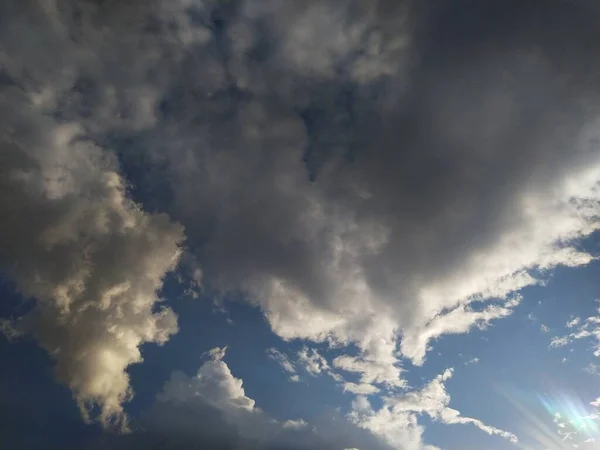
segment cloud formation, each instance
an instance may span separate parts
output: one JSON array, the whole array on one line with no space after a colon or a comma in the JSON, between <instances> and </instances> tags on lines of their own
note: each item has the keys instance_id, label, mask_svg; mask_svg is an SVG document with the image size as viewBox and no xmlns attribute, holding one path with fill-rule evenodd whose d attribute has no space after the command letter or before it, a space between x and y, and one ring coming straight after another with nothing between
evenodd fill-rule
<instances>
[{"instance_id":1,"label":"cloud formation","mask_svg":"<svg viewBox=\"0 0 600 450\"><path fill-rule=\"evenodd\" d=\"M117 436L98 443L95 449L115 448L140 449L147 448L184 450L202 448L237 449L316 449L328 448L341 450L352 445L379 450L389 450L388 446L369 435L361 432L341 418L327 425L324 420L317 428L300 418L277 421L256 405L255 401L246 395L242 380L234 376L224 361L225 349L215 348L207 361L203 363L195 375L189 376L181 372L174 372L157 397L156 402L143 421L137 424L139 430L128 436Z\"/></svg>"},{"instance_id":2,"label":"cloud formation","mask_svg":"<svg viewBox=\"0 0 600 450\"><path fill-rule=\"evenodd\" d=\"M262 8L243 2L229 2L227 7L203 7L202 12L210 37L195 46L190 66L164 95L161 105L172 114L146 136L138 137L150 166L162 165L161 174L173 193L168 213L188 226L190 242L206 283L221 290L242 289L262 308L273 330L283 338L357 344L368 360L394 367L399 339L401 355L421 365L432 341L448 333L463 333L510 314L518 304L514 292L540 281L539 274L560 265L585 265L593 258L575 247L578 240L598 229L599 152L594 141L598 114L591 100L598 92L589 79L587 39L595 30L587 4L549 3L544 14L553 26L552 34L539 23L528 2L496 2L476 17L446 23L445 18L473 7L467 0L442 8L434 2L395 8L383 2L349 2L334 9L308 1L302 6L267 2ZM315 28L327 30L326 46L314 44ZM557 47L555 29L563 30L571 38ZM217 66L218 82L198 68ZM355 75L367 57L369 78ZM193 81L187 74L204 73ZM516 25L511 17L523 17Z\"/></svg>"},{"instance_id":3,"label":"cloud formation","mask_svg":"<svg viewBox=\"0 0 600 450\"><path fill-rule=\"evenodd\" d=\"M185 226L195 287L211 292L239 291L262 310L273 331L285 340L301 339L338 346L356 345L359 355L336 357L331 366L360 376L359 383L346 384L346 391L366 393L385 388L404 390L402 358L422 365L433 342L444 335L469 332L512 314L521 300L518 290L540 282L556 266L582 266L594 259L576 245L599 228L600 152L597 145L599 52L598 9L592 2L547 1L542 10L535 1L493 0L484 6L473 0L439 1L346 0L339 2L165 0L24 2L9 0L0 5L1 180L0 209L8 219L0 225L0 233L8 244L0 250L0 270L15 280L22 294L39 299L35 312L21 324L56 358L58 378L71 387L85 412L89 403L99 405L103 422L122 415L122 403L131 395L125 367L140 360L139 344L165 341L178 328L171 310L156 311L156 292L165 273L174 267L183 233L174 220ZM468 421L487 431L479 421L455 417L444 401L442 410L426 410L443 421ZM413 444L422 436L413 413L400 417ZM310 373L332 372L315 354L301 356ZM123 172L135 182L131 189L144 208L128 199Z\"/></svg>"},{"instance_id":4,"label":"cloud formation","mask_svg":"<svg viewBox=\"0 0 600 450\"><path fill-rule=\"evenodd\" d=\"M594 356L600 357L600 316L591 316L582 321L579 317L567 322L566 327L575 331L563 336L554 336L551 340L549 347L552 348L557 348L566 346L573 343L575 341L583 339L590 339L594 340L593 351ZM600 308L598 308L596 312L600 314Z\"/></svg>"},{"instance_id":5,"label":"cloud formation","mask_svg":"<svg viewBox=\"0 0 600 450\"><path fill-rule=\"evenodd\" d=\"M0 203L3 218L0 228L3 243L0 249L0 271L13 279L22 297L37 299L33 310L13 323L3 321L2 329L14 337L24 334L34 337L56 362L55 370L57 378L71 389L85 418L127 427L122 405L132 394L126 369L130 364L142 362L139 346L146 342L165 343L177 329L177 319L169 308L161 307L156 293L166 272L174 268L178 260L183 231L165 215L149 215L127 197L126 182L121 178L115 157L92 143L78 123L58 121L40 112L31 98L14 88L3 88L0 93Z\"/></svg>"},{"instance_id":6,"label":"cloud formation","mask_svg":"<svg viewBox=\"0 0 600 450\"><path fill-rule=\"evenodd\" d=\"M289 379L294 382L299 381L299 377L297 374L296 368L294 364L287 355L281 352L274 348L268 348L267 351L268 357L279 363L283 370L288 373L291 374Z\"/></svg>"},{"instance_id":7,"label":"cloud formation","mask_svg":"<svg viewBox=\"0 0 600 450\"><path fill-rule=\"evenodd\" d=\"M366 397L358 396L353 405L353 409L349 416L358 426L369 430L385 439L395 448L400 448L410 450L423 448L421 435L424 428L418 424L418 416L427 415L434 420L447 424L472 424L486 433L492 435L497 435L514 443L518 442L517 437L511 433L485 424L480 420L462 416L459 411L449 407L450 399L444 383L452 377L453 369L448 369L442 374L438 376L420 390L406 393L393 397L383 397L384 404L381 408L374 410ZM434 450L438 447L424 446L425 449Z\"/></svg>"}]
</instances>

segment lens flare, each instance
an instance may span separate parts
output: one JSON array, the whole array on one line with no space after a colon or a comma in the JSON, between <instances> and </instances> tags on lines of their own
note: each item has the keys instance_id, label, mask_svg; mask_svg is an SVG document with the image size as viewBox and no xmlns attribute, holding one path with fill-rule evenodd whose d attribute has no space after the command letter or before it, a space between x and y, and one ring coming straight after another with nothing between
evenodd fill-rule
<instances>
[{"instance_id":1,"label":"lens flare","mask_svg":"<svg viewBox=\"0 0 600 450\"><path fill-rule=\"evenodd\" d=\"M515 407L521 416L520 425L522 433L517 433L521 439L520 447L525 450L564 450L568 449L593 450L600 448L600 403L596 402L585 401L577 394L553 388L553 394L545 393L527 392L513 388L497 390Z\"/></svg>"}]
</instances>

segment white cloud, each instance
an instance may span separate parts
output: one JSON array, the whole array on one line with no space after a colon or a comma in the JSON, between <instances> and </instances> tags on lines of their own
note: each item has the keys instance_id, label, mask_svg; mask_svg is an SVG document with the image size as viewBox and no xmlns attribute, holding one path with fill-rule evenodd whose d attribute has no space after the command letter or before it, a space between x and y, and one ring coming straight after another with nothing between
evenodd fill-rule
<instances>
[{"instance_id":1,"label":"white cloud","mask_svg":"<svg viewBox=\"0 0 600 450\"><path fill-rule=\"evenodd\" d=\"M298 419L296 420L288 420L282 423L282 427L284 428L293 429L300 429L308 427L308 423L302 419Z\"/></svg>"},{"instance_id":2,"label":"white cloud","mask_svg":"<svg viewBox=\"0 0 600 450\"><path fill-rule=\"evenodd\" d=\"M569 336L566 336L562 337L553 337L551 340L549 347L552 348L556 348L565 346L569 344L570 340Z\"/></svg>"},{"instance_id":3,"label":"white cloud","mask_svg":"<svg viewBox=\"0 0 600 450\"><path fill-rule=\"evenodd\" d=\"M148 214L126 196L126 186L113 155L93 144L79 124L58 122L45 115L20 92L10 89L0 92L0 113L4 119L0 131L0 210L5 218L0 224L3 245L0 249L0 270L14 280L21 295L36 298L35 309L10 325L16 332L33 336L56 362L55 371L57 379L71 389L85 419L93 420L91 411L97 411L101 423L127 427L122 404L133 396L126 370L129 365L143 361L139 347L145 343L164 344L177 329L177 318L170 309L161 305L156 293L166 273L176 266L180 251L178 245L183 239L182 228L164 215Z\"/></svg>"},{"instance_id":4,"label":"white cloud","mask_svg":"<svg viewBox=\"0 0 600 450\"><path fill-rule=\"evenodd\" d=\"M371 384L367 384L363 383L358 384L350 382L345 382L343 385L343 389L345 392L349 392L360 395L369 395L378 393L380 390L375 386Z\"/></svg>"},{"instance_id":5,"label":"white cloud","mask_svg":"<svg viewBox=\"0 0 600 450\"><path fill-rule=\"evenodd\" d=\"M406 393L391 397L384 397L384 405L378 410L373 410L368 400L364 397L357 397L350 416L357 425L385 438L392 446L405 449L417 449L422 448L422 435L423 429L418 423L418 417L424 414L429 416L433 419L446 424L471 424L491 435L497 435L514 443L519 442L514 434L485 424L479 420L463 416L456 410L449 407L450 397L447 392L444 383L452 377L453 369L448 369L420 390Z\"/></svg>"},{"instance_id":6,"label":"white cloud","mask_svg":"<svg viewBox=\"0 0 600 450\"><path fill-rule=\"evenodd\" d=\"M600 365L596 364L590 363L584 370L588 373L592 375L600 375Z\"/></svg>"},{"instance_id":7,"label":"white cloud","mask_svg":"<svg viewBox=\"0 0 600 450\"><path fill-rule=\"evenodd\" d=\"M274 348L268 348L267 351L268 356L272 359L279 363L283 370L287 372L292 374L296 374L296 369L294 365L287 355L281 352Z\"/></svg>"},{"instance_id":8,"label":"white cloud","mask_svg":"<svg viewBox=\"0 0 600 450\"><path fill-rule=\"evenodd\" d=\"M521 297L518 296L508 300L500 305L492 305L486 306L482 311L476 311L465 305L461 305L445 314L441 314L432 319L425 327L404 335L401 344L401 348L403 355L411 358L415 364L419 365L423 363L426 353L430 348L429 344L431 340L437 338L443 334L458 334L468 332L471 328L476 327L482 329L489 325L491 321L508 316L521 301Z\"/></svg>"},{"instance_id":9,"label":"white cloud","mask_svg":"<svg viewBox=\"0 0 600 450\"><path fill-rule=\"evenodd\" d=\"M552 338L549 347L552 348L557 348L566 346L578 340L590 338L596 341L593 352L595 356L600 357L600 315L596 316L591 316L583 321L578 318L567 323L567 328L575 328L576 331L570 333L564 336L556 336ZM596 311L600 314L600 308Z\"/></svg>"},{"instance_id":10,"label":"white cloud","mask_svg":"<svg viewBox=\"0 0 600 450\"><path fill-rule=\"evenodd\" d=\"M160 433L158 438L153 438L154 442L159 441L177 443L182 435L189 442L185 448L208 448L212 445L222 445L226 448L267 448L316 449L326 448L341 449L355 443L369 442L369 448L388 450L386 446L361 436L351 424L341 422L334 425L346 432L339 435L329 433L323 421L318 427L312 427L306 420L299 418L279 421L269 415L256 405L255 400L247 396L241 379L235 377L224 360L226 348L216 348L206 353L210 358L203 363L195 375L189 376L181 372L174 372L165 384L157 397L157 402L150 414L150 421L147 425L152 429Z\"/></svg>"},{"instance_id":11,"label":"white cloud","mask_svg":"<svg viewBox=\"0 0 600 450\"><path fill-rule=\"evenodd\" d=\"M187 403L191 401L197 401L208 404L225 413L226 417L233 418L240 411L255 412L255 401L245 395L242 380L235 378L226 363L222 360L225 355L226 348L217 348L208 351L211 359L202 365L194 377L189 377L181 372L174 372L157 397L158 402Z\"/></svg>"},{"instance_id":12,"label":"white cloud","mask_svg":"<svg viewBox=\"0 0 600 450\"><path fill-rule=\"evenodd\" d=\"M334 367L348 372L359 373L361 377L361 384L365 385L372 384L384 384L389 387L406 387L406 382L401 377L402 369L394 365L395 361L385 362L374 361L360 357L343 355L336 357L333 361Z\"/></svg>"},{"instance_id":13,"label":"white cloud","mask_svg":"<svg viewBox=\"0 0 600 450\"><path fill-rule=\"evenodd\" d=\"M335 380L340 381L342 380L340 376L332 370L327 361L318 351L312 348L303 347L298 353L298 364L302 365L304 368L310 375L315 376L322 374L327 374Z\"/></svg>"}]
</instances>

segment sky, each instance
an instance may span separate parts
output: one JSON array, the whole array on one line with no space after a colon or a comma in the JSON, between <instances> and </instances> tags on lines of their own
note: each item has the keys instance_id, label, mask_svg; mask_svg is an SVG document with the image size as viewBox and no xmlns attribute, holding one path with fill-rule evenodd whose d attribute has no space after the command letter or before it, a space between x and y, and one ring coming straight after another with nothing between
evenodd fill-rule
<instances>
[{"instance_id":1,"label":"sky","mask_svg":"<svg viewBox=\"0 0 600 450\"><path fill-rule=\"evenodd\" d=\"M18 450L199 449L242 450L530 450L597 449L600 445L600 19L600 6L593 0L259 0L4 0L0 12L0 447Z\"/></svg>"}]
</instances>

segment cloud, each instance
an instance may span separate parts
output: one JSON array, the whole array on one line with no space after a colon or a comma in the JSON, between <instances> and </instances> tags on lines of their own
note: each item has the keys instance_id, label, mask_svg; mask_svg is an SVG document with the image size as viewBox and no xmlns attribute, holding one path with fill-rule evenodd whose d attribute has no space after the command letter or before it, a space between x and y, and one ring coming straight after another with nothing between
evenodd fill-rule
<instances>
[{"instance_id":1,"label":"cloud","mask_svg":"<svg viewBox=\"0 0 600 450\"><path fill-rule=\"evenodd\" d=\"M3 243L0 253L0 271L14 281L21 296L37 300L32 310L8 326L4 320L3 330L13 330L9 335L25 334L34 338L54 358L56 378L71 389L85 419L127 427L122 405L133 395L126 370L129 365L143 361L139 347L145 343L164 344L177 329L177 318L170 309L161 305L156 292L162 285L162 278L177 265L183 235L182 228L163 214L148 214L128 198L124 181L114 156L93 143L79 123L56 120L40 111L32 100L16 88L1 88L0 93L0 114L3 118L0 130L0 210L5 218L0 224Z\"/></svg>"},{"instance_id":2,"label":"cloud","mask_svg":"<svg viewBox=\"0 0 600 450\"><path fill-rule=\"evenodd\" d=\"M402 370L394 365L386 362L380 362L362 358L344 355L334 358L333 365L337 368L348 372L359 373L361 377L360 379L362 384L383 384L389 387L405 387L406 383L401 377Z\"/></svg>"},{"instance_id":3,"label":"cloud","mask_svg":"<svg viewBox=\"0 0 600 450\"><path fill-rule=\"evenodd\" d=\"M312 348L303 347L297 354L298 360L298 364L302 365L303 367L310 375L315 376L325 373L333 377L334 379L339 380L339 378L336 373L332 371L326 359L316 350Z\"/></svg>"},{"instance_id":4,"label":"cloud","mask_svg":"<svg viewBox=\"0 0 600 450\"><path fill-rule=\"evenodd\" d=\"M434 318L424 327L416 332L404 335L401 345L401 349L404 355L411 357L414 363L418 365L423 364L426 352L430 349L429 342L443 334L458 334L468 332L471 328L476 327L483 329L493 320L509 316L521 301L521 297L517 296L508 300L502 304L489 305L480 311L475 311L470 307L465 305L461 305L451 311L439 315Z\"/></svg>"},{"instance_id":5,"label":"cloud","mask_svg":"<svg viewBox=\"0 0 600 450\"><path fill-rule=\"evenodd\" d=\"M595 411L587 415L581 415L571 419L564 417L559 413L555 413L553 417L553 421L556 427L556 433L560 438L565 448L574 448L591 449L597 446L594 442L600 438L598 421L600 420L600 415ZM598 406L595 402L591 402L591 405L596 407Z\"/></svg>"},{"instance_id":6,"label":"cloud","mask_svg":"<svg viewBox=\"0 0 600 450\"><path fill-rule=\"evenodd\" d=\"M567 327L576 330L564 336L556 336L552 338L549 347L552 348L557 348L566 346L578 340L591 338L597 341L593 348L593 352L594 356L600 357L600 315L596 316L590 316L583 321L579 318L573 320L567 323ZM600 314L600 308L598 308L596 313Z\"/></svg>"},{"instance_id":7,"label":"cloud","mask_svg":"<svg viewBox=\"0 0 600 450\"><path fill-rule=\"evenodd\" d=\"M297 373L296 368L294 364L287 355L281 352L274 348L268 348L267 351L268 357L279 363L283 370L291 375L289 376L289 380L293 382L299 382L300 378Z\"/></svg>"},{"instance_id":8,"label":"cloud","mask_svg":"<svg viewBox=\"0 0 600 450\"><path fill-rule=\"evenodd\" d=\"M307 422L302 419L299 419L295 420L288 420L286 421L282 424L283 428L300 429L304 428L308 426Z\"/></svg>"},{"instance_id":9,"label":"cloud","mask_svg":"<svg viewBox=\"0 0 600 450\"><path fill-rule=\"evenodd\" d=\"M474 365L479 363L480 361L480 359L476 357L473 358L469 360L464 363L467 367L469 365Z\"/></svg>"},{"instance_id":10,"label":"cloud","mask_svg":"<svg viewBox=\"0 0 600 450\"><path fill-rule=\"evenodd\" d=\"M7 319L0 319L0 332L8 341L12 341L14 339L23 336L23 333L19 331L11 321Z\"/></svg>"},{"instance_id":11,"label":"cloud","mask_svg":"<svg viewBox=\"0 0 600 450\"><path fill-rule=\"evenodd\" d=\"M124 367L139 359L138 345L146 341L164 342L176 328L173 316L165 309L159 326L152 308L161 277L172 265L181 230L165 217L147 214L128 203L112 154L100 148L112 148L148 211L162 211L185 226L190 252L206 292L242 291L250 303L260 307L273 331L285 340L297 339L358 348L359 355L340 360L346 369L360 374L362 384L383 383L402 389L400 357L422 365L434 341L447 334L466 333L512 314L520 301L519 290L543 282L555 267L587 265L594 258L576 246L598 229L600 158L597 143L598 12L590 3L549 0L541 13L534 1L490 1L484 9L462 0L443 6L436 1L276 2L224 1L76 2L15 4L0 15L2 91L21 92L6 97L3 115L43 117L42 126L4 126L24 135L30 145L72 149L35 154L42 174L23 195L29 201L37 189L59 198L65 186L91 195L49 239L75 238L76 257L66 251L60 261L75 261L76 276L69 275L68 295L79 290L86 265L76 266L97 230L70 231L78 216L103 211L120 233L102 230L101 239L134 242L142 249L132 262L128 244L122 242L110 263L121 270L118 285L108 280L93 301L136 293L143 279L144 328L116 328L114 335L127 342L127 350L117 358L117 383L104 383L116 392L101 395L107 411L118 412L128 389ZM4 234L36 232L21 240L29 243L43 235L29 225L30 209L13 211L20 223ZM83 168L75 181L45 172L49 160ZM34 276L24 268L4 270L14 277ZM420 436L420 429L407 417L412 434ZM128 227L132 217L145 226ZM62 290L51 294L64 303ZM99 333L109 333L103 318ZM109 309L110 318L122 316Z\"/></svg>"},{"instance_id":12,"label":"cloud","mask_svg":"<svg viewBox=\"0 0 600 450\"><path fill-rule=\"evenodd\" d=\"M586 372L592 375L600 375L600 365L592 363L589 363L584 370Z\"/></svg>"},{"instance_id":13,"label":"cloud","mask_svg":"<svg viewBox=\"0 0 600 450\"><path fill-rule=\"evenodd\" d=\"M420 390L383 398L384 404L380 409L374 410L366 397L358 396L353 405L353 409L349 416L357 425L385 438L393 447L405 449L417 449L422 448L422 436L423 428L418 423L418 416L427 415L437 421L447 424L472 424L489 435L497 435L514 443L518 442L517 437L511 433L485 424L477 419L461 416L460 412L449 407L450 397L446 390L445 382L451 378L454 370L448 369L425 386Z\"/></svg>"},{"instance_id":14,"label":"cloud","mask_svg":"<svg viewBox=\"0 0 600 450\"><path fill-rule=\"evenodd\" d=\"M599 428L597 423L599 416L594 402L585 401L576 392L562 391L558 390L552 394L537 392L536 395L546 411L540 414L540 410L534 404L523 399L521 395L508 391L503 392L506 398L514 407L519 419L520 437L519 445L525 449L539 449L537 448L563 450L575 448L589 450L598 447L595 443L599 437L598 432Z\"/></svg>"},{"instance_id":15,"label":"cloud","mask_svg":"<svg viewBox=\"0 0 600 450\"><path fill-rule=\"evenodd\" d=\"M345 392L349 392L360 395L366 395L375 394L379 392L379 388L371 384L361 383L360 384L349 382L345 382L343 385L343 389Z\"/></svg>"},{"instance_id":16,"label":"cloud","mask_svg":"<svg viewBox=\"0 0 600 450\"><path fill-rule=\"evenodd\" d=\"M593 258L573 245L599 227L594 203L598 198L598 152L593 143L598 115L588 104L597 93L588 83L584 29L594 34L594 23L585 19L586 7L551 2L546 11L549 21L569 35L568 52L559 51L551 34L534 19L527 3L497 2L477 19L460 25L442 20L443 14L427 2L422 8L394 8L387 2L353 8L330 8L328 4L251 6L243 1L222 14L220 34L211 34L211 42L228 42L220 62L200 43L190 64L219 66L230 73L217 88L207 80L179 79L162 99L175 114L147 136L139 137L150 157L164 166L162 173L173 194L168 213L185 224L206 283L223 290L242 288L263 311L275 333L286 339L303 339L340 344L356 343L367 358L380 362L394 357L399 338L402 355L421 364L433 340L450 333L463 333L513 313L515 292L545 279L545 274L558 265L579 266ZM375 68L368 79L354 77L358 55L365 55L367 44L380 49L369 56ZM498 17L524 17L518 26L499 27ZM314 29L327 29L325 44L315 46ZM251 37L243 47L235 36L240 28ZM449 10L459 15L468 2L456 2ZM393 31L387 21L410 24ZM260 64L247 53L260 52Z\"/></svg>"},{"instance_id":17,"label":"cloud","mask_svg":"<svg viewBox=\"0 0 600 450\"><path fill-rule=\"evenodd\" d=\"M214 448L231 449L245 448L258 449L319 449L323 448L342 449L353 445L380 450L389 450L389 447L357 429L342 418L328 429L325 418L316 428L301 418L278 421L257 406L254 400L246 395L242 380L234 376L223 359L225 355L225 348L216 348L208 353L209 359L202 364L195 375L189 376L181 372L174 372L158 394L154 405L136 425L136 431L129 435L114 436L100 442L93 448L99 450L107 448L124 449L152 448L161 449L173 448L178 449Z\"/></svg>"},{"instance_id":18,"label":"cloud","mask_svg":"<svg viewBox=\"0 0 600 450\"><path fill-rule=\"evenodd\" d=\"M225 423L220 425L221 431L213 430L214 438L224 438L226 434L223 429L226 424L236 432L233 440L246 440L262 447L268 447L265 441L273 439L272 435L281 434L285 429L294 430L305 428L307 424L301 419L293 419L280 423L272 419L257 406L255 400L248 397L243 387L243 381L232 374L228 366L223 360L226 348L216 348L209 352L210 359L201 365L197 373L191 377L181 372L174 372L157 397L157 403L154 412L163 420L161 409L165 405L167 411L171 409L179 411L179 415L190 413L190 417L182 421L179 425L169 424L167 428L173 426L189 427L189 432L193 434L196 421L201 424L204 415L211 409L219 412L221 418ZM207 431L200 428L198 438L204 438Z\"/></svg>"}]
</instances>

